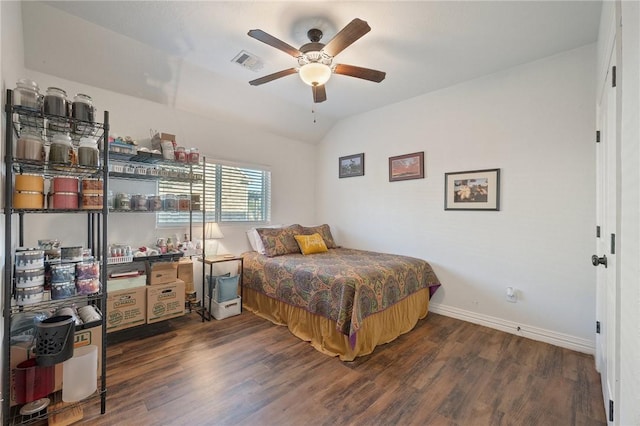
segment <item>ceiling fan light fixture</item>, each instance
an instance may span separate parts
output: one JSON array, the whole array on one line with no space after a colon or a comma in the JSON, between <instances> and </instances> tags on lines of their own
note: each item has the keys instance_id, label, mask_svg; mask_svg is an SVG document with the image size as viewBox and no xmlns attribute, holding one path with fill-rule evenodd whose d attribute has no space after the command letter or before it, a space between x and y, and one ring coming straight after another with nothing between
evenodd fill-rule
<instances>
[{"instance_id":1,"label":"ceiling fan light fixture","mask_svg":"<svg viewBox=\"0 0 640 426\"><path fill-rule=\"evenodd\" d=\"M300 67L299 72L300 77L302 81L310 86L320 85L324 85L328 81L331 76L331 68L327 65L320 63L315 62L311 62Z\"/></svg>"}]
</instances>

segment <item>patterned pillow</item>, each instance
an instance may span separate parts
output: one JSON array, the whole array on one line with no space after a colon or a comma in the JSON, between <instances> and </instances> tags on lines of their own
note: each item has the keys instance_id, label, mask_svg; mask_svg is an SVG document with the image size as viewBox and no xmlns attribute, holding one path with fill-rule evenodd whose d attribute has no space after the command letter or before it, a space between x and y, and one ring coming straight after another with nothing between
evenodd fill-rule
<instances>
[{"instance_id":1,"label":"patterned pillow","mask_svg":"<svg viewBox=\"0 0 640 426\"><path fill-rule=\"evenodd\" d=\"M271 257L294 253L300 253L300 249L294 237L296 235L301 234L301 226L297 224L282 228L256 228L264 247L266 256Z\"/></svg>"},{"instance_id":2,"label":"patterned pillow","mask_svg":"<svg viewBox=\"0 0 640 426\"><path fill-rule=\"evenodd\" d=\"M327 252L328 250L326 245L321 235L317 233L310 235L295 235L295 238L301 250L303 255L307 255L311 254Z\"/></svg>"},{"instance_id":3,"label":"patterned pillow","mask_svg":"<svg viewBox=\"0 0 640 426\"><path fill-rule=\"evenodd\" d=\"M333 238L328 224L318 225L320 226L308 227L301 227L302 229L301 233L305 235L311 235L317 233L321 235L328 249L334 248L338 248Z\"/></svg>"}]
</instances>

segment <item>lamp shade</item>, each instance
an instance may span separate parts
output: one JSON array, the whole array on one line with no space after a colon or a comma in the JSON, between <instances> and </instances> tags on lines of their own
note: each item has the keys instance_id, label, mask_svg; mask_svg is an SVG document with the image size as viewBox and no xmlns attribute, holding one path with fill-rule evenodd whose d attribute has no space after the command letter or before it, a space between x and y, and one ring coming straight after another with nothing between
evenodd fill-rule
<instances>
[{"instance_id":1,"label":"lamp shade","mask_svg":"<svg viewBox=\"0 0 640 426\"><path fill-rule=\"evenodd\" d=\"M224 236L220 229L218 223L214 222L207 222L205 226L205 239L207 240L224 238Z\"/></svg>"},{"instance_id":2,"label":"lamp shade","mask_svg":"<svg viewBox=\"0 0 640 426\"><path fill-rule=\"evenodd\" d=\"M302 81L311 86L322 85L326 83L329 79L331 75L331 68L324 64L315 62L311 62L300 67L299 72L300 77Z\"/></svg>"}]
</instances>

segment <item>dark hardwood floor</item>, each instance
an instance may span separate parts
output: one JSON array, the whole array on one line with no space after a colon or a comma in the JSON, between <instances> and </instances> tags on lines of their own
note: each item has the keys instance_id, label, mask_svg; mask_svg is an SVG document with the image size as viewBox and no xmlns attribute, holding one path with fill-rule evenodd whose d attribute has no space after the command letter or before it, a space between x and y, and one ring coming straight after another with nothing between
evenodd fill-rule
<instances>
[{"instance_id":1,"label":"dark hardwood floor","mask_svg":"<svg viewBox=\"0 0 640 426\"><path fill-rule=\"evenodd\" d=\"M99 403L86 408L83 423L96 425L500 425L606 425L599 376L594 370L594 357L432 313L412 331L389 344L378 347L373 354L349 363L321 354L289 333L285 327L276 326L246 311L241 315L223 320L201 323L196 313L164 323L165 331L157 335L110 344L108 348L107 414L99 415Z\"/></svg>"}]
</instances>

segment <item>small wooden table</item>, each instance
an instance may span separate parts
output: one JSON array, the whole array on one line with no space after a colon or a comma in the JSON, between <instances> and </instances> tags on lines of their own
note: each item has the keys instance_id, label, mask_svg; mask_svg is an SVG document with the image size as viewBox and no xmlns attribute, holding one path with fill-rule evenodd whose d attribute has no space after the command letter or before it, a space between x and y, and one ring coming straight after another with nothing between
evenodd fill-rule
<instances>
[{"instance_id":1,"label":"small wooden table","mask_svg":"<svg viewBox=\"0 0 640 426\"><path fill-rule=\"evenodd\" d=\"M243 257L241 256L228 254L230 255L225 255L207 256L203 259L199 259L203 264L203 271L202 276L203 280L202 287L202 306L200 311L198 312L202 318L202 322L211 320L211 306L212 294L209 298L208 306L204 307L207 294L207 284L206 273L204 265L209 265L209 275L213 277L213 267L215 264L233 261L239 262L239 280L241 302L240 303L240 311L242 312L243 287L242 283L243 275L242 276L243 268Z\"/></svg>"}]
</instances>

